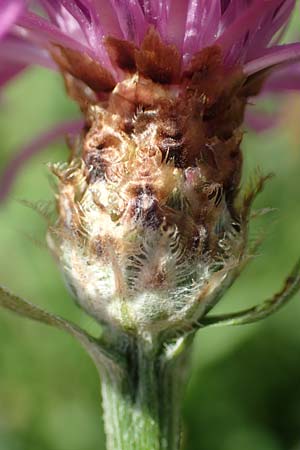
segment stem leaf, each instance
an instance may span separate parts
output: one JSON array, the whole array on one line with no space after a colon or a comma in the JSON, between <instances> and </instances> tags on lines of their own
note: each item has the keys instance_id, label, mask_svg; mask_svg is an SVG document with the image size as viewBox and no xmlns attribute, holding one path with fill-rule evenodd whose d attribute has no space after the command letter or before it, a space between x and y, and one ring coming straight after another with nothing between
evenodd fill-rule
<instances>
[{"instance_id":1,"label":"stem leaf","mask_svg":"<svg viewBox=\"0 0 300 450\"><path fill-rule=\"evenodd\" d=\"M1 306L23 317L43 323L52 326L64 331L76 338L92 358L96 365L106 364L115 362L119 362L120 358L103 343L98 339L91 336L85 331L73 323L61 317L48 312L26 300L9 292L6 288L0 285L0 306Z\"/></svg>"},{"instance_id":2,"label":"stem leaf","mask_svg":"<svg viewBox=\"0 0 300 450\"><path fill-rule=\"evenodd\" d=\"M299 259L289 276L288 276L282 289L271 298L251 308L239 312L221 315L214 315L208 316L201 320L201 325L202 327L238 325L249 324L263 319L274 313L287 303L300 289L300 259Z\"/></svg>"}]
</instances>

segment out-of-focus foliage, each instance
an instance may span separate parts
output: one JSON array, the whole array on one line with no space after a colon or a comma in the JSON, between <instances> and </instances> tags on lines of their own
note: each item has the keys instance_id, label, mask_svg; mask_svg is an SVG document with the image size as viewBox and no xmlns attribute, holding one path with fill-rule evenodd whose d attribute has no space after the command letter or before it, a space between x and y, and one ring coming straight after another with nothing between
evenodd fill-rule
<instances>
[{"instance_id":1,"label":"out-of-focus foliage","mask_svg":"<svg viewBox=\"0 0 300 450\"><path fill-rule=\"evenodd\" d=\"M186 450L300 450L300 295L283 310L263 323L237 328L212 329L198 333L192 355L192 370L184 405L186 433ZM47 327L21 319L1 309L0 314L0 450L100 450L105 448L101 416L99 385L94 367L79 345L68 336ZM282 119L277 129L258 136L247 132L244 139L245 181L255 175L256 168L260 166L264 173L274 172L277 176L269 182L255 204L256 208L273 207L275 211L253 221L250 236L252 241L264 235L265 239L258 256L254 258L237 283L228 293L215 311L220 312L243 308L266 298L277 290L300 254L300 125L300 95L292 94L280 102ZM0 281L13 291L49 310L73 320L93 333L97 333L97 325L74 305L44 244L46 224L33 210L18 201L23 200L46 205L53 200L53 188L49 182L46 163L67 158L66 146L59 144L48 149L29 162L19 177L8 201L0 210ZM76 108L64 97L62 84L57 75L33 69L11 86L1 104L0 119L0 167L4 166L14 148L51 123L75 114Z\"/></svg>"}]
</instances>

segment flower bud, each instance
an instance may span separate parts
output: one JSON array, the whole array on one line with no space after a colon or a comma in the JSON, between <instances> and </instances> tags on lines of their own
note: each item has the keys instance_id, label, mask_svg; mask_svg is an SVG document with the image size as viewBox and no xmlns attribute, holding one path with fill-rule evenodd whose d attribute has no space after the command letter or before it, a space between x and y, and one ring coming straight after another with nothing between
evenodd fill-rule
<instances>
[{"instance_id":1,"label":"flower bud","mask_svg":"<svg viewBox=\"0 0 300 450\"><path fill-rule=\"evenodd\" d=\"M86 126L80 141L73 150L70 164L54 165L52 169L59 179L58 205L59 219L49 232L49 244L58 259L68 285L81 307L98 320L126 330L158 332L167 328L183 328L199 319L217 299L228 283L242 255L245 236L244 225L238 223L235 202L240 179L241 161L239 124L242 120L243 102L235 93L236 76L205 85L197 67L197 77L190 72L181 86L159 83L137 72L119 82L105 100L86 107Z\"/></svg>"}]
</instances>

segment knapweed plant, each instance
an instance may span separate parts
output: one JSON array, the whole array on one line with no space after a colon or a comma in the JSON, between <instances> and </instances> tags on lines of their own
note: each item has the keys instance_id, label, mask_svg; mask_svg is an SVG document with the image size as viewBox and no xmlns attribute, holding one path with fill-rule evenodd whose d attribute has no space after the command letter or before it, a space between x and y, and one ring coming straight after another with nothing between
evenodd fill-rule
<instances>
[{"instance_id":1,"label":"knapweed plant","mask_svg":"<svg viewBox=\"0 0 300 450\"><path fill-rule=\"evenodd\" d=\"M299 88L300 43L279 44L296 4L295 0L42 0L36 1L0 0L0 79L2 86L29 65L36 63L59 71L65 83L66 93L79 105L83 120L62 124L37 141L18 157L22 162L43 143L60 134L77 131L77 138L72 141L69 160L52 165L51 170L57 179L57 219L48 229L47 242L78 305L102 325L102 336L95 337L66 320L46 312L1 288L0 305L22 315L63 329L78 339L97 365L101 379L107 450L174 450L180 447L180 401L184 378L184 361L195 333L202 327L245 324L265 318L287 302L300 286L300 263L296 265L288 277L282 290L268 301L243 311L220 316L212 315L211 311L239 275L252 254L247 245L248 226L252 201L262 188L266 178L261 177L253 187L245 191L240 186L243 163L241 150L245 114L256 96L265 91L280 91L282 87ZM3 174L1 189L3 198L14 173L11 169Z\"/></svg>"}]
</instances>

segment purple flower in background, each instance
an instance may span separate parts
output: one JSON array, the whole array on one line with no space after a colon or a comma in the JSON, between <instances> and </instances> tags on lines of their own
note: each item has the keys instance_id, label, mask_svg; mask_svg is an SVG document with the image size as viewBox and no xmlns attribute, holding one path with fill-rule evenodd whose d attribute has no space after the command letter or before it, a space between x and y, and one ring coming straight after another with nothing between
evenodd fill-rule
<instances>
[{"instance_id":1,"label":"purple flower in background","mask_svg":"<svg viewBox=\"0 0 300 450\"><path fill-rule=\"evenodd\" d=\"M0 38L1 46L6 45L10 38L10 30L15 23L19 16L25 8L25 2L20 0L13 1L9 2L6 0L1 0L0 5L0 9L1 13L0 18ZM3 57L1 57L0 74L0 87L4 85L4 84L21 70L22 70L23 66L19 61L15 61L10 63Z\"/></svg>"}]
</instances>

